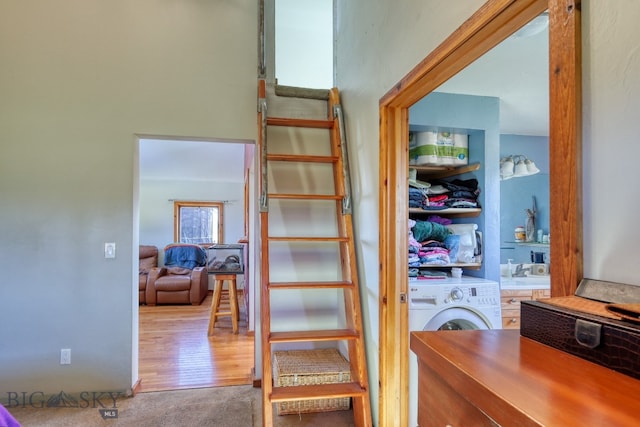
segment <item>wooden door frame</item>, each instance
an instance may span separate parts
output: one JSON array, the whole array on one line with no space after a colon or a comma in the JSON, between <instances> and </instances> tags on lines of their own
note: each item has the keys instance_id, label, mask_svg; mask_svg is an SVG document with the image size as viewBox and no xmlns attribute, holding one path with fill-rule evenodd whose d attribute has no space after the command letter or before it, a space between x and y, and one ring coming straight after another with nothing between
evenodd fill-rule
<instances>
[{"instance_id":1,"label":"wooden door frame","mask_svg":"<svg viewBox=\"0 0 640 427\"><path fill-rule=\"evenodd\" d=\"M409 111L411 106L545 10L549 9L550 175L550 187L553 197L550 204L551 262L551 292L554 297L573 294L583 274L582 236L581 63L580 0L489 0L473 15L380 99L380 216L379 225L380 299L379 426L406 426L408 422L408 366L409 344L408 311L406 300L408 283L406 254L407 240L408 196L407 192Z\"/></svg>"}]
</instances>

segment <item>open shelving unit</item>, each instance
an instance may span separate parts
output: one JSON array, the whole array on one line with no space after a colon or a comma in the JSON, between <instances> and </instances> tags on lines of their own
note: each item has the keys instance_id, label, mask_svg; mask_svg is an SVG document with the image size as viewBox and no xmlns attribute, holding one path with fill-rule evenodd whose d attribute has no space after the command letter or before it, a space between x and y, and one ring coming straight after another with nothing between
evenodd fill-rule
<instances>
[{"instance_id":1,"label":"open shelving unit","mask_svg":"<svg viewBox=\"0 0 640 427\"><path fill-rule=\"evenodd\" d=\"M417 173L418 180L421 175L426 176L430 179L441 179L459 175L470 172L476 171L480 169L480 163L472 163L472 164L456 166L452 165L443 166L439 165L409 165L409 169L415 169ZM438 215L453 218L466 218L477 217L482 213L482 208L457 208L435 209L408 208L409 216L417 218L430 215ZM480 269L483 263L450 263L445 265L431 264L422 264L417 268L450 268L457 267L469 269Z\"/></svg>"},{"instance_id":2,"label":"open shelving unit","mask_svg":"<svg viewBox=\"0 0 640 427\"><path fill-rule=\"evenodd\" d=\"M428 165L409 165L409 169L415 169L418 173L422 172L428 174L430 178L439 179L463 174L469 172L480 170L480 163L475 163L458 166L450 165L452 166Z\"/></svg>"}]
</instances>

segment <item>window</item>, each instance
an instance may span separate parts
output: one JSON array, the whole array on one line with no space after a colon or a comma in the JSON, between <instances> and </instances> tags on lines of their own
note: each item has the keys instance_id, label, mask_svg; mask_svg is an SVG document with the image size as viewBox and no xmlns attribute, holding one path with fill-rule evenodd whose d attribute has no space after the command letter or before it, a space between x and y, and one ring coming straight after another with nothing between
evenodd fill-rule
<instances>
[{"instance_id":1,"label":"window","mask_svg":"<svg viewBox=\"0 0 640 427\"><path fill-rule=\"evenodd\" d=\"M174 241L179 243L202 244L216 244L223 241L223 202L206 202L174 201Z\"/></svg>"}]
</instances>

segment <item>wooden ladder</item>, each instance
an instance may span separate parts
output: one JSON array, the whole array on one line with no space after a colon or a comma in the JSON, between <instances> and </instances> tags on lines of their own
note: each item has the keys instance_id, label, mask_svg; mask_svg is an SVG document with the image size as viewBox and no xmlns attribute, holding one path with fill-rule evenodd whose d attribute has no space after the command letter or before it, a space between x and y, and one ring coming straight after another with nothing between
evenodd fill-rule
<instances>
[{"instance_id":1,"label":"wooden ladder","mask_svg":"<svg viewBox=\"0 0 640 427\"><path fill-rule=\"evenodd\" d=\"M337 88L323 91L272 86L277 95L268 95L265 80L259 80L259 118L261 265L261 318L263 425L273 426L273 405L278 403L318 399L351 398L355 426L372 426L371 411L352 221L349 175L342 115ZM272 363L274 350L326 348L328 346L341 349L350 366L350 382L345 383L280 387L274 385ZM314 310L305 303L300 308L304 320L290 320L291 310L279 310L274 306L286 300L286 292L295 292L294 301L304 301L305 296L313 301L318 292L333 292L333 302L337 301L335 325L327 326L313 317L316 312L326 319L326 310ZM282 105L295 104L280 111L292 111L296 118L272 117L267 112L267 100L273 97ZM327 110L324 119L308 118L301 111L310 99L315 99ZM304 146L305 132L313 133L311 146L326 146L327 153L306 154ZM333 236L304 230L314 230L314 223L335 216L330 220ZM327 244L335 253L329 261L331 268L314 266L314 260L324 260ZM284 245L288 262L286 266L278 266L283 257L274 255L277 245ZM314 167L326 170L327 179L310 176ZM333 270L334 277L329 280L321 278L323 271L314 272L314 267L320 270ZM331 190L318 192L320 180ZM276 213L270 212L270 201L279 205ZM278 215L278 225L269 226L273 215ZM306 226L296 228L295 221L302 221ZM271 145L267 149L267 134ZM276 150L275 144L285 148ZM277 166L285 170L277 173ZM303 189L292 189L295 184Z\"/></svg>"}]
</instances>

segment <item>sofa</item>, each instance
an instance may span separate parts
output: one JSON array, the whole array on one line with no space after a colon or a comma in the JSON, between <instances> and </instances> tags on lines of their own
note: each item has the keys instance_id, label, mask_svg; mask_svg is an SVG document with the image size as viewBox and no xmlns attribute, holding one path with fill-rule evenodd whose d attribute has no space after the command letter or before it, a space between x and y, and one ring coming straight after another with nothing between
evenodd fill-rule
<instances>
[{"instance_id":1,"label":"sofa","mask_svg":"<svg viewBox=\"0 0 640 427\"><path fill-rule=\"evenodd\" d=\"M208 291L208 271L206 265L207 260L206 251L198 245L180 244L171 244L164 248L164 266L151 269L146 289L146 304L152 306L159 304L185 304L200 305L207 295Z\"/></svg>"},{"instance_id":2,"label":"sofa","mask_svg":"<svg viewBox=\"0 0 640 427\"><path fill-rule=\"evenodd\" d=\"M152 269L158 267L158 249L156 246L146 245L139 245L139 304L146 304L146 291L149 273Z\"/></svg>"}]
</instances>

